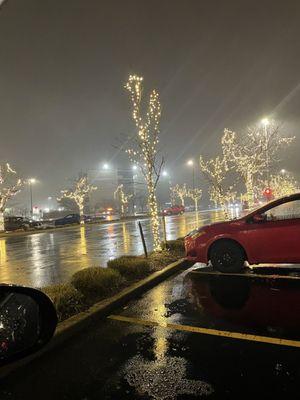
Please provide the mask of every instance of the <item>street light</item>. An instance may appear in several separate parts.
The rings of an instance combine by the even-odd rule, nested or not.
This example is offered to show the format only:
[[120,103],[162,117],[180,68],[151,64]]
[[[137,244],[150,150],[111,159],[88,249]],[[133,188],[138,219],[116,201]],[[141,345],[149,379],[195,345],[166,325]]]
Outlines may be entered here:
[[36,179],[34,178],[29,178],[28,181],[30,192],[30,209],[31,217],[33,217],[33,200],[32,189],[32,185],[36,183]]
[[191,160],[188,160],[186,164],[191,167],[192,167],[192,179],[193,191],[195,188],[195,164],[193,159],[189,159]]
[[162,172],[162,176],[165,177],[169,176],[168,172],[165,170],[163,171]]
[[284,175],[286,173],[286,169],[281,169],[280,173]]
[[135,171],[139,168],[138,167],[137,165],[133,165],[132,168],[133,171]]
[[110,167],[108,163],[104,163],[103,165],[103,169],[106,170],[108,170]]

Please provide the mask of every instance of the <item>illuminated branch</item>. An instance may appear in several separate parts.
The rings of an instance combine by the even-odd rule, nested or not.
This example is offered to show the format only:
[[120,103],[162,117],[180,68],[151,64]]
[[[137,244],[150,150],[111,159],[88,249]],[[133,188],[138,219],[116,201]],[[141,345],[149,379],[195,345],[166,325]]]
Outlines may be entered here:
[[154,244],[154,251],[160,251],[161,247],[159,231],[159,225],[158,208],[156,194],[156,188],[159,180],[164,159],[158,157],[159,129],[159,125],[161,114],[161,107],[159,99],[159,94],[154,90],[151,92],[145,117],[142,114],[141,108],[142,96],[142,84],[143,78],[132,74],[129,78],[125,88],[129,92],[132,105],[132,116],[136,129],[136,134],[130,139],[131,143],[131,147],[126,151],[131,161],[139,167],[146,181],[148,192],[148,202],[151,220],[153,240]]
[[226,182],[227,177],[230,170],[226,157],[222,157],[218,156],[216,158],[205,161],[201,155],[200,157],[200,168],[210,187],[209,189],[210,197],[211,201],[213,201],[215,205],[220,205],[224,213],[226,219],[229,219],[227,208],[227,203],[234,197],[234,193],[232,192],[233,186],[228,186]]
[[246,195],[250,208],[254,202],[254,194],[255,182],[259,176],[266,174],[269,181],[270,168],[275,162],[279,161],[278,155],[280,150],[290,144],[295,139],[292,137],[282,137],[278,126],[271,122],[263,127],[258,125],[248,128],[247,133],[238,137],[235,132],[225,129],[222,139],[222,147],[224,156],[230,161],[234,168],[240,175],[246,187]]
[[270,180],[268,181],[262,181],[260,186],[261,188],[261,193],[265,188],[269,187],[272,191],[273,194],[275,198],[279,198],[285,196],[295,193],[299,191],[299,185],[292,175],[290,174],[279,174],[275,175],[271,175]]
[[197,188],[193,188],[195,189],[189,189],[186,196],[190,198],[194,201],[195,206],[195,210],[197,213],[198,209],[198,203],[202,196],[202,190]]
[[74,187],[71,189],[65,190],[61,190],[62,196],[56,200],[60,201],[64,198],[68,198],[74,200],[74,201],[77,205],[79,209],[80,217],[80,221],[83,225],[84,223],[83,213],[84,211],[84,205],[89,196],[91,192],[96,190],[98,188],[94,186],[89,184],[87,176],[86,175],[82,177],[79,177],[74,183]]
[[120,206],[121,216],[124,217],[126,213],[126,211],[128,204],[129,200],[131,199],[133,195],[132,194],[128,194],[126,195],[123,190],[123,184],[122,184],[118,186],[114,193],[114,197],[118,202]]
[[5,227],[4,226],[4,213],[6,206],[7,202],[17,194],[21,189],[24,183],[18,176],[15,170],[12,169],[8,163],[0,164],[0,231],[4,231]]
[[188,197],[188,193],[187,189],[186,184],[180,185],[176,184],[176,185],[170,188],[172,195],[172,197],[175,199],[177,197],[179,198],[182,206],[185,206],[185,198]]

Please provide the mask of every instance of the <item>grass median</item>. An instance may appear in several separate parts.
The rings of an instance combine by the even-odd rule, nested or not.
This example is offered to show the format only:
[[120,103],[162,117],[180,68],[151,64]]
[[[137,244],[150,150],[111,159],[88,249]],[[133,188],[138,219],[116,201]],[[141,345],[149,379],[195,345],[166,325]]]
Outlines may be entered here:
[[167,243],[165,250],[159,253],[151,253],[148,258],[141,256],[124,256],[111,260],[107,264],[107,268],[95,267],[85,268],[75,273],[71,278],[69,283],[50,286],[41,289],[51,298],[56,309],[59,321],[63,321],[69,317],[85,310],[95,303],[119,292],[127,286],[146,277],[153,272],[158,271],[162,269],[171,263],[176,261],[184,255],[183,239],[178,239]]

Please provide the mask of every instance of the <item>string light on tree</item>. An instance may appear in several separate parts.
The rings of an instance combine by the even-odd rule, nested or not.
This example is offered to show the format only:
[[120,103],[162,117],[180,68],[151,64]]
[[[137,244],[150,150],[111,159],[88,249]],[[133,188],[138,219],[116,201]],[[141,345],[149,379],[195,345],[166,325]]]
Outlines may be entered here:
[[170,188],[172,194],[174,199],[177,197],[179,198],[182,206],[185,206],[185,198],[188,197],[188,191],[186,185],[186,184],[181,185],[177,184],[176,185]]
[[91,192],[92,192],[98,189],[94,186],[88,183],[88,179],[87,175],[85,175],[75,180],[73,187],[73,188],[66,190],[61,190],[62,196],[56,200],[60,201],[64,198],[68,198],[74,200],[79,209],[80,219],[80,223],[84,225],[84,206]]
[[0,164],[0,231],[5,231],[4,220],[4,213],[6,206],[7,202],[17,194],[21,189],[24,183],[21,178],[19,178],[16,171],[12,169],[8,163]]
[[191,198],[194,202],[195,208],[195,212],[199,211],[198,210],[198,203],[202,196],[202,190],[198,188],[193,188],[195,189],[189,189],[187,192],[187,197]]
[[[281,197],[290,195],[299,191],[299,184],[291,174],[283,174],[282,173],[275,175],[271,175],[269,181],[262,181],[260,186],[266,190],[266,188],[270,188],[272,196],[275,198],[279,198]],[[267,186],[269,182],[270,186]]]
[[278,156],[279,151],[290,144],[294,139],[294,137],[282,137],[278,126],[272,121],[265,119],[262,122],[263,127],[260,125],[255,125],[249,128],[246,134],[238,136],[235,132],[225,129],[222,139],[222,148],[224,156],[228,163],[232,165],[235,171],[239,173],[245,185],[246,191],[246,197],[251,208],[255,199],[255,186],[258,176],[266,174],[268,182],[269,180],[270,168],[275,162],[279,161]]
[[210,196],[211,201],[213,201],[215,205],[220,205],[224,213],[225,219],[229,219],[229,215],[227,209],[227,204],[231,199],[235,197],[235,193],[232,192],[233,187],[232,185],[228,185],[227,180],[228,174],[230,170],[227,160],[225,156],[222,157],[218,156],[209,160],[205,161],[201,155],[200,157],[200,168],[210,186],[209,190]]
[[161,105],[159,99],[159,94],[154,90],[150,93],[150,97],[147,106],[146,114],[142,116],[142,86],[143,78],[136,75],[130,75],[128,81],[124,87],[129,92],[132,105],[132,117],[137,130],[136,135],[130,138],[131,146],[126,151],[131,161],[139,167],[146,181],[148,193],[148,203],[150,214],[152,231],[154,246],[154,251],[160,251],[162,250],[159,232],[159,225],[158,208],[156,194],[156,189],[160,176],[162,167],[164,163],[164,159],[158,157],[159,129],[159,125],[161,114]]
[[132,194],[128,194],[126,195],[123,189],[123,184],[122,184],[118,186],[114,193],[114,197],[118,202],[120,206],[121,216],[124,217],[126,213],[126,211],[129,201],[132,197],[133,196]]

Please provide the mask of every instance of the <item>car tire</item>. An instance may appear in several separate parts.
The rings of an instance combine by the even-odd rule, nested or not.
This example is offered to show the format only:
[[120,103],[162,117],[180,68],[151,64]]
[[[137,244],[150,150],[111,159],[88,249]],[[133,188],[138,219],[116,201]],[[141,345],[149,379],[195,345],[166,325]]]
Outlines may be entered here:
[[246,259],[245,254],[242,248],[236,243],[232,241],[226,240],[222,240],[215,243],[211,249],[210,254],[210,260],[212,265],[214,269],[224,273],[228,272],[231,273],[238,272],[242,270]]

